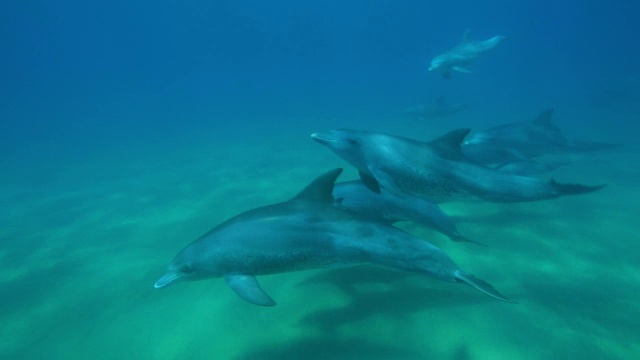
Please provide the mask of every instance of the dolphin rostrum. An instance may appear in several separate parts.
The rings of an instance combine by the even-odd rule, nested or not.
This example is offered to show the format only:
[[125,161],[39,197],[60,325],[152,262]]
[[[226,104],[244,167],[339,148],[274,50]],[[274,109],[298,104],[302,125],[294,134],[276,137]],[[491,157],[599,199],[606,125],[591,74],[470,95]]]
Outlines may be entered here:
[[313,139],[329,148],[353,166],[357,168],[364,183],[375,192],[380,192],[380,186],[399,196],[416,195],[436,202],[458,197],[475,196],[492,202],[514,202],[531,201],[555,198],[564,195],[572,195],[592,192],[600,189],[604,186],[588,186],[576,184],[565,184],[554,181],[545,182],[538,179],[498,171],[478,164],[466,158],[461,151],[460,144],[471,129],[455,130],[429,142],[423,142],[406,138],[378,133],[341,129],[323,133],[317,133],[310,135]]
[[548,109],[531,121],[514,122],[495,126],[484,131],[473,134],[466,139],[462,145],[462,151],[468,158],[483,164],[502,164],[517,161],[528,161],[532,158],[544,155],[567,153],[588,152],[608,149],[619,147],[619,144],[612,144],[574,140],[567,137],[552,121],[553,109]]
[[415,196],[400,197],[382,188],[380,193],[372,192],[360,179],[355,181],[339,182],[334,185],[333,195],[339,207],[375,219],[392,223],[403,221],[410,221],[436,230],[456,242],[471,242],[482,245],[461,235],[452,219],[435,203]]
[[437,71],[441,73],[444,78],[449,79],[451,75],[451,71],[469,73],[472,72],[466,68],[479,57],[502,43],[508,37],[499,35],[482,41],[471,41],[468,35],[470,30],[466,30],[462,42],[450,50],[434,57],[430,64],[429,71]]
[[180,281],[224,277],[227,283],[241,298],[250,303],[263,306],[275,306],[275,302],[258,284],[256,276],[316,268],[346,266],[367,264],[426,275],[445,281],[466,283],[487,295],[506,302],[512,302],[484,281],[464,272],[441,250],[431,244],[383,222],[377,222],[336,207],[332,195],[333,186],[342,169],[335,169],[320,176],[289,201],[262,207],[242,213],[220,224],[191,243],[178,253],[163,276],[155,282],[155,288],[162,288]]

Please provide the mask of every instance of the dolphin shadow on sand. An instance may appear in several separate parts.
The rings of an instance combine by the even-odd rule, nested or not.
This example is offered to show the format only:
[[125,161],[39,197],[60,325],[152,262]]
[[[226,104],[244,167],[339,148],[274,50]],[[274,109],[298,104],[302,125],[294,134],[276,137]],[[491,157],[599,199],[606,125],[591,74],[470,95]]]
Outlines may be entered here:
[[363,337],[351,338],[340,337],[335,334],[324,334],[317,337],[305,337],[293,340],[289,340],[255,349],[251,349],[244,354],[234,359],[235,360],[278,359],[333,360],[351,360],[355,359],[384,360],[392,359],[421,360],[425,358],[425,354],[413,351],[400,346],[394,346],[373,342]]
[[347,298],[347,302],[344,306],[313,312],[301,319],[301,324],[318,328],[324,332],[333,333],[343,325],[356,323],[373,316],[387,315],[391,318],[402,318],[427,309],[476,305],[484,302],[486,298],[476,297],[462,289],[454,293],[434,282],[424,282],[411,274],[400,272],[390,272],[365,266],[346,269],[342,271],[328,271],[309,278],[299,283],[298,286],[307,286],[325,283],[336,287]]

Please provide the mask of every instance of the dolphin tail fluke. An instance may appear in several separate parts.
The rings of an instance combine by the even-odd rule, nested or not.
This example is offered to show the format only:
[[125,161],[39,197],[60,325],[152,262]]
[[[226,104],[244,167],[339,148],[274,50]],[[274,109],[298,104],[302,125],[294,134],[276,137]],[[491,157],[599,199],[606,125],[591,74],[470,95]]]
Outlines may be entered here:
[[576,195],[589,193],[597,191],[605,187],[606,185],[589,186],[580,184],[560,183],[557,182],[553,179],[551,179],[549,184],[557,194],[562,195]]
[[503,295],[499,292],[491,285],[485,281],[475,277],[474,275],[467,274],[459,270],[456,273],[456,278],[459,282],[463,282],[486,294],[487,295],[502,301],[512,303],[516,303]]
[[587,152],[600,151],[618,148],[623,146],[622,144],[606,143],[592,142],[588,142],[574,141],[571,145],[574,151],[579,152]]
[[489,247],[487,245],[480,242],[475,241],[467,238],[459,234],[456,235],[452,236],[451,235],[450,239],[455,242],[466,242],[471,243],[485,247]]

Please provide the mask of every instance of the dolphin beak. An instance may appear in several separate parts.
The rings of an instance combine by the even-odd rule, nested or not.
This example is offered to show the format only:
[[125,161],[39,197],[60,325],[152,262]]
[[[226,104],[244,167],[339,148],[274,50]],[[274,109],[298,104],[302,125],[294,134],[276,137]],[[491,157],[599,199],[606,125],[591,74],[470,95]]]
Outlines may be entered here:
[[326,144],[330,142],[331,142],[332,139],[322,135],[324,134],[314,133],[311,136],[312,139],[322,144]]
[[181,278],[181,274],[169,271],[156,281],[154,285],[154,288],[161,288],[166,287],[176,282]]

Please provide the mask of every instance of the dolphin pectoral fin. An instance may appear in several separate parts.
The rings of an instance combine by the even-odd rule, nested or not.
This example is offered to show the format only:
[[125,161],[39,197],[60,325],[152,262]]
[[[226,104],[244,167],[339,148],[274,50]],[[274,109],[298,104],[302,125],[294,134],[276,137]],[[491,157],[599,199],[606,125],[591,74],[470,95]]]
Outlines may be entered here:
[[404,198],[404,191],[398,187],[393,178],[390,174],[378,168],[373,167],[369,167],[370,172],[373,174],[380,186],[384,188],[388,191],[401,198]]
[[359,175],[363,183],[367,188],[375,193],[379,194],[381,193],[380,186],[380,185],[376,179],[370,175],[367,174],[359,170]]
[[275,306],[276,304],[274,300],[262,290],[254,275],[248,275],[242,274],[240,275],[226,275],[225,280],[228,286],[232,288],[236,293],[239,296],[244,300],[250,303],[261,306]]
[[445,79],[451,79],[451,73],[448,71],[444,72],[442,72],[442,77]]
[[451,68],[455,71],[464,73],[468,73],[468,74],[472,73],[471,71],[463,67],[458,66],[454,66]]
[[475,277],[475,276],[468,274],[458,270],[455,275],[456,279],[460,282],[464,282],[487,295],[497,299],[503,301],[511,303],[515,303],[515,302],[506,297],[499,292],[491,285],[485,281]]

